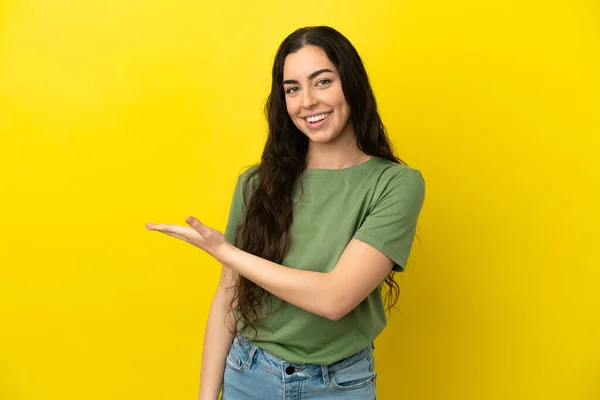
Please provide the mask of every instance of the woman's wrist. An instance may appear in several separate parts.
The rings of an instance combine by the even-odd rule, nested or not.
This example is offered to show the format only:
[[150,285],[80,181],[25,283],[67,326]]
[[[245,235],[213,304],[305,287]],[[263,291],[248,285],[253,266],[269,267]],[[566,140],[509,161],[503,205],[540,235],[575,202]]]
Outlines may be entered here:
[[238,249],[230,243],[225,241],[218,247],[213,256],[220,263],[225,266],[231,269],[234,269],[232,264],[234,263],[234,254]]

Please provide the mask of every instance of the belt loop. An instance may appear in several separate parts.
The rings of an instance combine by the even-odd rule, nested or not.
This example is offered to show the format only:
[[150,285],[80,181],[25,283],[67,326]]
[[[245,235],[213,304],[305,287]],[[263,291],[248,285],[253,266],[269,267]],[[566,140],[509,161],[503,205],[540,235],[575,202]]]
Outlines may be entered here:
[[249,346],[251,346],[251,350],[249,352],[249,356],[247,361],[246,362],[244,367],[247,369],[250,369],[252,365],[254,357],[255,354],[258,348],[256,346],[252,345]]
[[328,367],[325,365],[321,365],[322,370],[323,382],[325,386],[328,386],[330,382],[329,378],[329,374]]

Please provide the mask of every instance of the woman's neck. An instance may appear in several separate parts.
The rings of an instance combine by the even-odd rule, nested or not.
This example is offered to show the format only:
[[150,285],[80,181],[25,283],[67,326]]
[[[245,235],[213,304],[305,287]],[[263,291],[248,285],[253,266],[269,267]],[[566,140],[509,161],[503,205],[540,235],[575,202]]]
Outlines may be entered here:
[[306,169],[314,168],[323,169],[339,169],[351,167],[367,161],[372,157],[360,150],[356,144],[356,139],[346,145],[334,144],[320,144],[310,143],[306,158]]

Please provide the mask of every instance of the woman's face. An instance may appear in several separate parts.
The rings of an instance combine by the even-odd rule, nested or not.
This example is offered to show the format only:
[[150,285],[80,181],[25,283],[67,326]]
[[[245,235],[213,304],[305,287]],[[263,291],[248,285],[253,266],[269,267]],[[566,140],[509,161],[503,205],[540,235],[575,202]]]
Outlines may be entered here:
[[338,71],[321,48],[316,46],[308,45],[295,52],[290,54],[285,58],[283,72],[283,88],[285,96],[287,110],[293,122],[311,141],[319,143],[329,143],[348,135],[353,135],[354,131],[350,119],[350,109],[343,92]]

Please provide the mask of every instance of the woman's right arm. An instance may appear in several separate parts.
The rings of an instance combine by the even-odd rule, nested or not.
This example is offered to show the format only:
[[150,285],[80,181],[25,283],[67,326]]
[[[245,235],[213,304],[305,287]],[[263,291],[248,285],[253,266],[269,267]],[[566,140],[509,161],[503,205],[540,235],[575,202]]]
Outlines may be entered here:
[[210,309],[205,332],[202,356],[200,383],[199,400],[218,400],[221,389],[225,367],[225,361],[234,337],[234,333],[235,319],[233,313],[229,313],[230,303],[234,293],[234,287],[235,282],[234,277],[238,275],[232,270],[222,266],[221,277],[214,297]]

